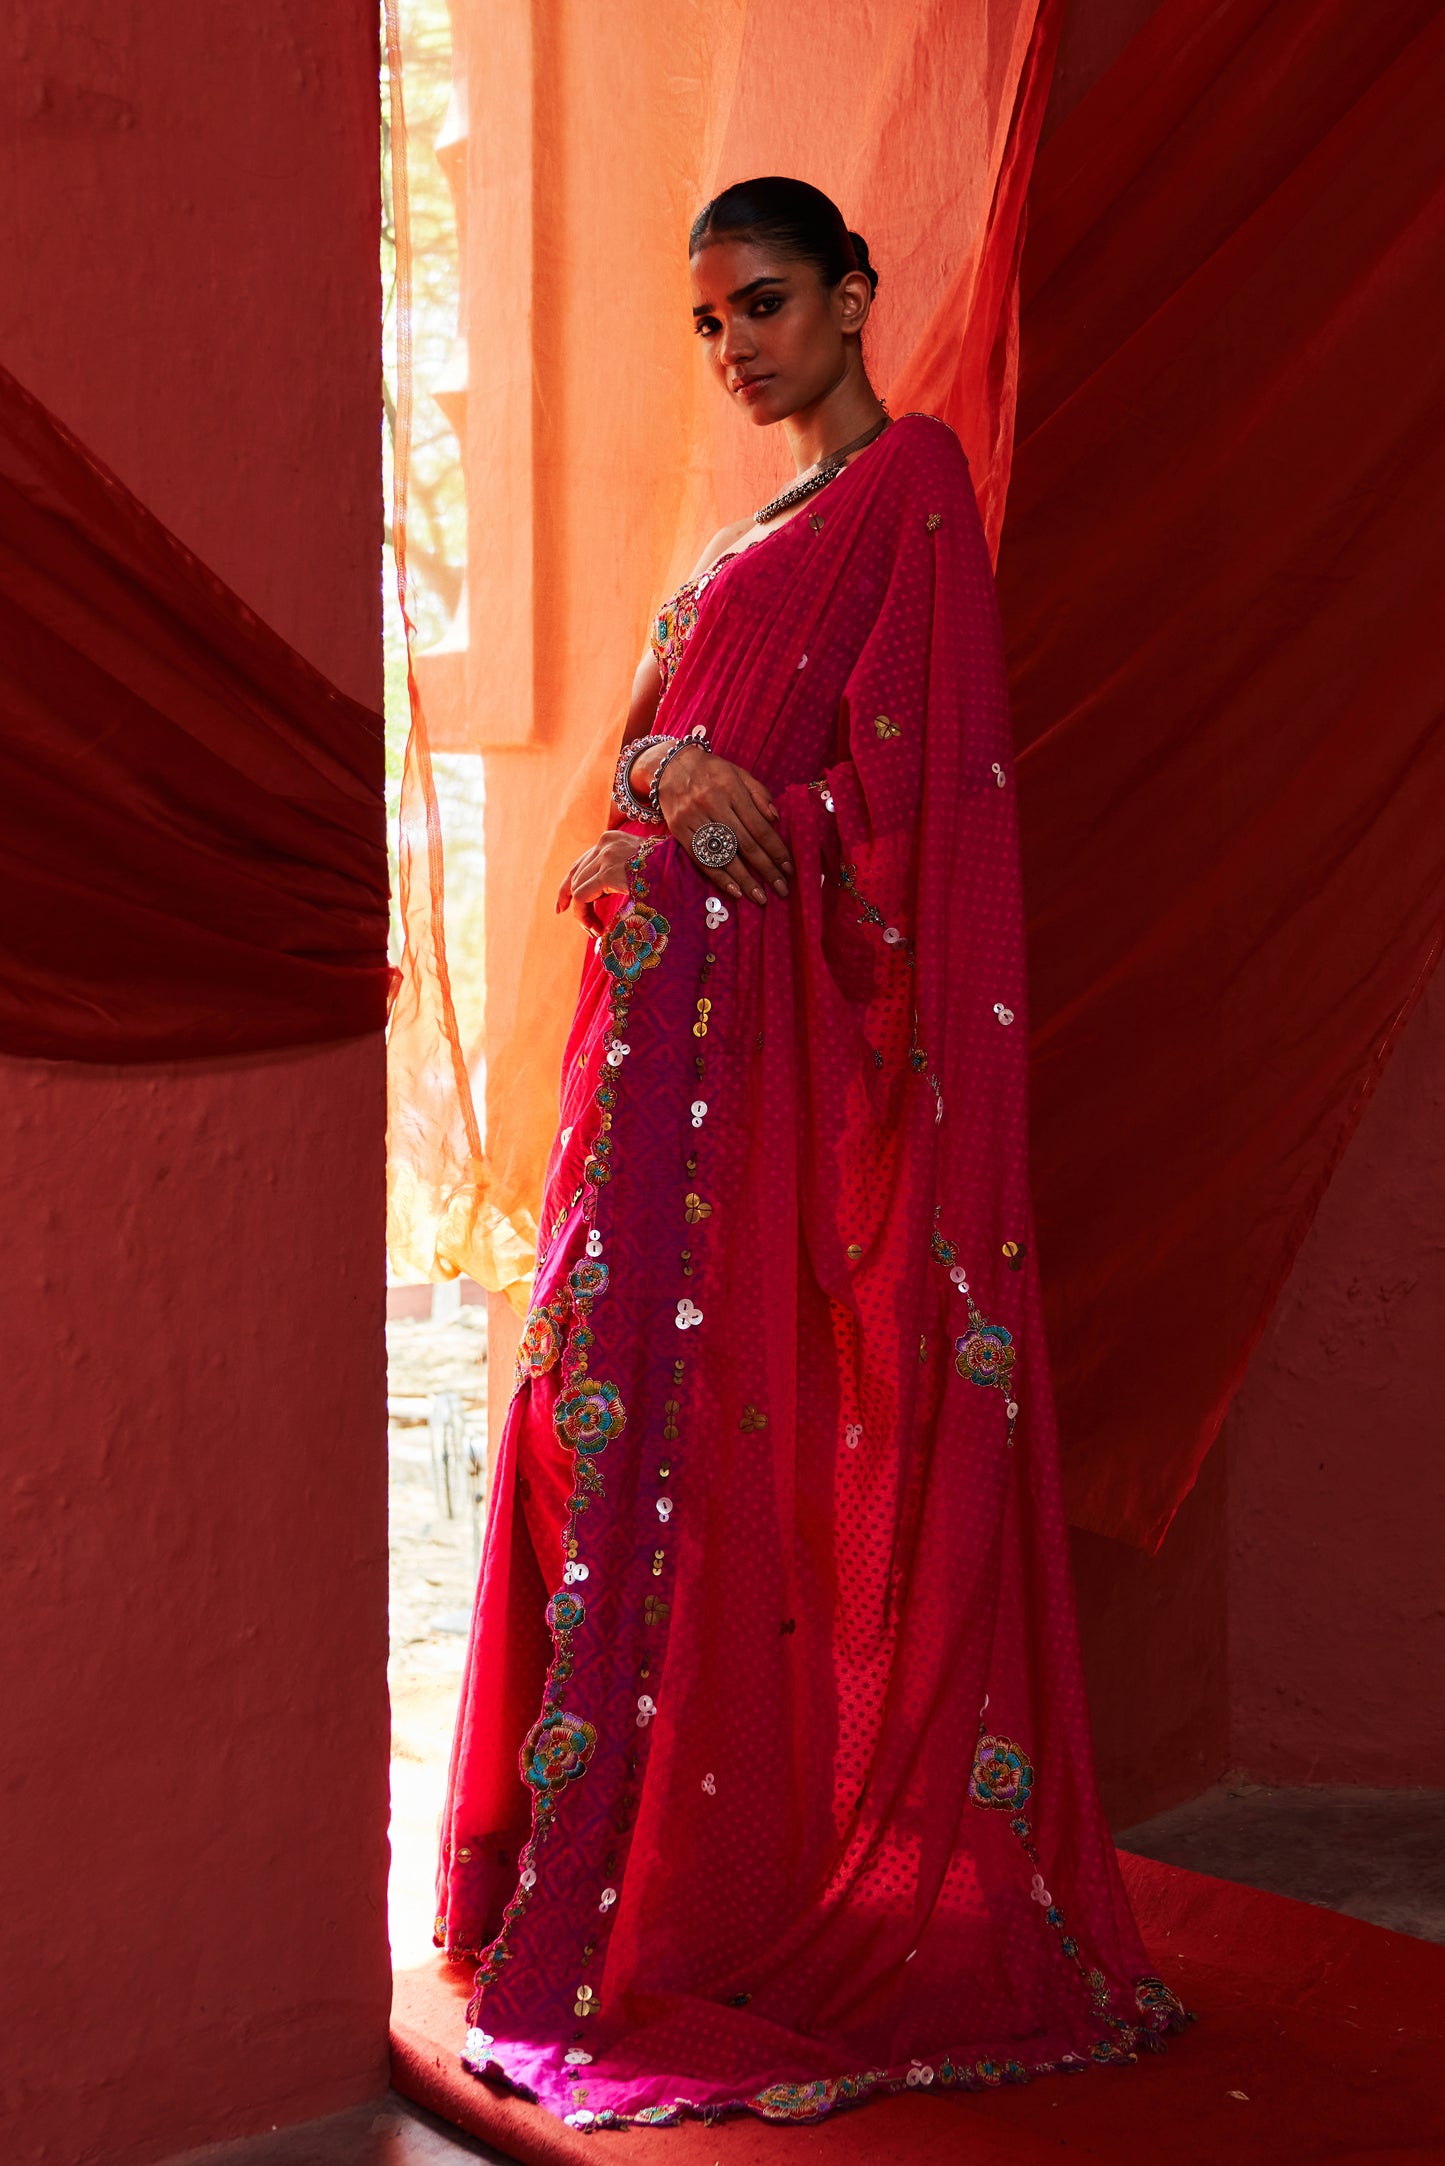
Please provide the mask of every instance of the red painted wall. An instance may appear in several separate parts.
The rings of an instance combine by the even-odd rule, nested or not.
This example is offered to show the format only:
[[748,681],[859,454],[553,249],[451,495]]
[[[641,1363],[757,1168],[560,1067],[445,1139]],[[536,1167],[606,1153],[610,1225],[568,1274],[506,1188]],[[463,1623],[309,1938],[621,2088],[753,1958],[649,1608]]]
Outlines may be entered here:
[[[7,1712],[0,1734],[5,1839],[0,1848],[0,2155],[8,2166],[117,2166],[327,2110],[383,2088],[389,1990],[385,1926],[387,1771],[381,1045],[373,1040],[281,1056],[140,1072],[0,1061],[6,1220],[0,1254],[7,1414],[0,1501]],[[198,7],[190,0],[19,0],[0,100],[0,188],[7,210],[0,355],[254,606],[351,693],[380,702],[376,12],[369,0]]]

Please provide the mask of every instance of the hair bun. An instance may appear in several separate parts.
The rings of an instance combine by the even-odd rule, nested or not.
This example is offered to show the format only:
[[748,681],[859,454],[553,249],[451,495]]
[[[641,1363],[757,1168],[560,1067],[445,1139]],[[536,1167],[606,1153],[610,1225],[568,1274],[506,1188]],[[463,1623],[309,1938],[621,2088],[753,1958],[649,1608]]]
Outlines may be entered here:
[[876,293],[879,281],[878,273],[871,263],[867,242],[860,234],[849,229],[849,239],[852,244],[857,261],[857,267],[867,275],[872,292]]

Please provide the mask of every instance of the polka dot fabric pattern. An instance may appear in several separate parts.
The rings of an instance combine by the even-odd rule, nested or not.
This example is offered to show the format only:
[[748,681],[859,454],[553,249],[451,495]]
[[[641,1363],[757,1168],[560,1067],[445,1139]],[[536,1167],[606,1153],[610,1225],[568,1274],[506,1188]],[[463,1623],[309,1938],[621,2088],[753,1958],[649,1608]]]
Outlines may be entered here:
[[532,1331],[502,1438],[444,1824],[437,1937],[478,1969],[463,2060],[584,2128],[737,2111],[801,2121],[904,2087],[975,2088],[1135,2058],[1189,2018],[1148,1968],[1097,1800],[1079,1663],[1029,1201],[1023,919],[1004,663],[989,560],[964,455],[943,423],[903,417],[803,514],[729,561],[701,595],[665,692],[670,730],[705,721],[717,748],[767,780],[797,871],[787,903],[725,905],[673,841],[645,837],[582,973],[547,1184]]

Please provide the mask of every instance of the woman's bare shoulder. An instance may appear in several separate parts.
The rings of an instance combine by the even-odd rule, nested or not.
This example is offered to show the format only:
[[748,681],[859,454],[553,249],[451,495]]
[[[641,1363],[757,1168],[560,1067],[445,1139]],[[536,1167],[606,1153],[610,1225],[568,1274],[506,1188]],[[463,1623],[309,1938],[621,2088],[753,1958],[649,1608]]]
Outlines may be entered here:
[[707,543],[689,576],[693,578],[698,577],[731,548],[750,530],[754,522],[748,517],[734,522],[717,531]]

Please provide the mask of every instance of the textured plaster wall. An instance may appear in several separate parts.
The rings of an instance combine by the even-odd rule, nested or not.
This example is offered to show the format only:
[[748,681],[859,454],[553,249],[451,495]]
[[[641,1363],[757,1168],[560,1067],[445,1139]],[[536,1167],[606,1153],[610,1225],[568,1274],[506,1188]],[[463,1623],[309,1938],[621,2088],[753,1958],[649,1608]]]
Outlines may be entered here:
[[1407,1026],[1325,1199],[1255,1356],[1227,1426],[1229,1509],[1228,1582],[1233,1763],[1261,1780],[1284,1783],[1351,1782],[1376,1786],[1445,1785],[1445,1571],[1440,1560],[1445,1521],[1445,983],[1437,973]]
[[[383,2088],[389,1991],[385,1923],[387,1773],[381,1044],[370,1040],[276,1057],[138,1071],[0,1061],[5,1226],[0,1258],[7,1416],[0,1456],[0,1618],[9,1691],[0,1738],[0,2157],[7,2166],[117,2166],[324,2111]],[[380,702],[376,15],[368,0],[196,7],[193,0],[17,0],[0,91],[0,186],[6,206],[6,275],[0,283],[0,357],[271,622],[355,696]]]

